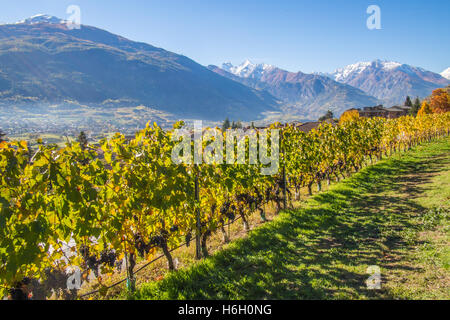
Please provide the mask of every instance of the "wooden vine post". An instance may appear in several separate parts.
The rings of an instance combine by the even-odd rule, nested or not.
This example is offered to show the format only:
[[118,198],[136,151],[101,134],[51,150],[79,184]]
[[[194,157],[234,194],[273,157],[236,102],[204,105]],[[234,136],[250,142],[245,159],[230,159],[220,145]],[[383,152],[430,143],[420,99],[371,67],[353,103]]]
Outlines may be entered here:
[[286,170],[284,162],[283,165],[283,206],[285,211],[287,208],[287,187],[286,174]]
[[283,177],[283,207],[285,211],[287,208],[287,188],[286,169],[285,165],[286,161],[286,156],[284,144],[284,136],[282,132],[281,138],[283,159],[283,173],[282,171]]
[[201,225],[200,214],[200,210],[199,203],[200,205],[199,188],[199,174],[198,170],[196,170],[195,177],[195,201],[197,206],[196,211],[196,259],[199,260],[202,258],[201,243]]
[[[133,258],[131,253],[129,257],[128,256],[126,246],[126,240],[127,242],[126,238],[124,242],[125,246],[125,262],[127,275],[126,284],[127,290],[132,293],[136,292],[135,291],[135,280],[133,272],[134,264]],[[129,260],[130,257],[130,262]]]

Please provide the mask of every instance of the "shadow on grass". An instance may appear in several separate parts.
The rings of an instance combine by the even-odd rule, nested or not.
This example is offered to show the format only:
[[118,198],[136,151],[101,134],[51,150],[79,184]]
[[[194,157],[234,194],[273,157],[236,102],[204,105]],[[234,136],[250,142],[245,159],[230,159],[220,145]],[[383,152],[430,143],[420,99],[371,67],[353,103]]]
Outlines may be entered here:
[[[396,256],[397,250],[408,246],[399,235],[402,230],[413,228],[412,219],[426,210],[414,202],[414,198],[427,190],[427,182],[443,168],[449,166],[448,145],[441,143],[441,147],[446,147],[447,156],[443,156],[439,148],[425,147],[425,152],[411,152],[401,159],[393,158],[381,162],[364,170],[328,191],[314,196],[302,209],[286,211],[277,219],[252,232],[249,237],[237,241],[224,250],[194,266],[171,274],[162,281],[143,285],[133,297],[139,299],[327,299],[392,298],[386,290],[371,291],[366,289],[365,282],[369,275],[365,273],[368,265],[382,265],[384,259]],[[406,264],[395,268],[414,268]]]

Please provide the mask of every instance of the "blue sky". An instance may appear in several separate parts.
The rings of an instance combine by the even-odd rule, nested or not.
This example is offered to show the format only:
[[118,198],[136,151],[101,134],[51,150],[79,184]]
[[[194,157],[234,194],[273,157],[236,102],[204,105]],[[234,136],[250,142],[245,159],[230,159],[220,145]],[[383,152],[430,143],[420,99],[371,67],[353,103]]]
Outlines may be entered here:
[[[269,0],[129,0],[125,1],[97,0],[17,0],[13,1],[1,0],[0,22],[14,22],[39,13],[46,13],[67,19],[66,8],[71,4],[80,5],[83,24],[92,25],[126,37],[133,40],[145,42],[189,57],[204,65],[213,64],[219,65],[227,61],[237,64],[248,58],[253,61],[273,64],[288,70],[308,72],[319,71],[328,72],[351,63],[376,59],[392,60],[417,66],[436,72],[441,72],[450,66],[450,0],[370,0]],[[369,15],[365,12],[369,5],[378,5],[381,10],[381,30],[369,30],[365,24]]]

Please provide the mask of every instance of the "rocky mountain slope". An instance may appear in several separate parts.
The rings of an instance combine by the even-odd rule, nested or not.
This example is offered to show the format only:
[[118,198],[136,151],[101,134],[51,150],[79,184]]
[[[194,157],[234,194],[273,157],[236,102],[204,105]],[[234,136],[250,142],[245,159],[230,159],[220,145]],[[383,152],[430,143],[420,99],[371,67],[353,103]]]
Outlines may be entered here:
[[427,96],[435,89],[448,85],[450,81],[438,74],[421,68],[395,62],[376,60],[371,62],[361,62],[338,69],[329,75],[333,79],[339,82],[353,86],[362,90],[368,94],[382,100],[385,105],[390,106],[401,103],[405,101],[406,96],[414,97],[418,96],[423,98]]
[[3,105],[10,103],[56,103],[69,100],[89,104],[143,105],[174,114],[179,117],[197,118],[208,120],[223,120],[226,116],[246,120],[260,119],[262,112],[278,110],[277,100],[269,94],[248,87],[212,72],[205,67],[186,57],[143,43],[135,42],[94,27],[84,25],[79,29],[69,30],[63,20],[51,16],[39,15],[14,24],[0,25],[0,100]]
[[214,66],[209,66],[209,69],[219,74],[258,90],[265,90],[283,102],[283,111],[291,113],[300,116],[306,119],[316,119],[328,111],[332,110],[337,116],[349,108],[356,108],[375,105],[379,102],[376,98],[370,96],[358,89],[348,85],[337,82],[325,76],[316,74],[307,74],[300,72],[294,73],[266,64],[253,64],[248,60],[238,66],[234,66],[230,63],[223,64],[221,68]]

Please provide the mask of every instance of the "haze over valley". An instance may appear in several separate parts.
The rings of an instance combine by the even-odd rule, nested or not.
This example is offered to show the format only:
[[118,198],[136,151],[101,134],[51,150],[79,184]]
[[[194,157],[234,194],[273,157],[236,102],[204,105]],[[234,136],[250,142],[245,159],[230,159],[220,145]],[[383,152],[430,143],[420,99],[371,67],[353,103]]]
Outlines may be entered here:
[[239,65],[225,63],[219,67],[214,65],[204,66],[187,57],[144,43],[136,42],[95,27],[82,25],[81,29],[69,29],[64,20],[48,15],[38,15],[12,24],[0,25],[0,119],[3,129],[10,135],[22,135],[26,133],[52,133],[71,136],[84,129],[97,136],[117,131],[133,133],[150,121],[155,121],[164,126],[169,126],[178,119],[188,120],[201,119],[213,125],[221,123],[225,118],[258,123],[273,121],[301,121],[316,120],[330,109],[336,117],[351,108],[360,108],[382,104],[389,106],[403,103],[407,95],[424,98],[434,89],[450,84],[448,69],[441,74],[405,64],[380,60],[361,62],[338,69],[331,73],[317,73],[311,74],[289,71],[264,63],[255,64],[248,60]]

